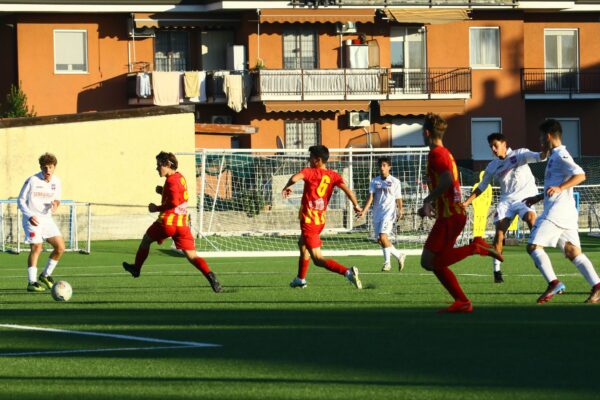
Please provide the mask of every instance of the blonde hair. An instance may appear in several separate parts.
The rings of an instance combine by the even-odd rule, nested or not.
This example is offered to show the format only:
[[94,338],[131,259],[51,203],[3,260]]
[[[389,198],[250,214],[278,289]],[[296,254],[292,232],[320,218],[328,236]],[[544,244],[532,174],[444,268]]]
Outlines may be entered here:
[[435,139],[442,139],[444,135],[448,125],[447,123],[440,115],[432,113],[428,113],[425,117],[423,125],[423,128],[431,132],[431,137]]

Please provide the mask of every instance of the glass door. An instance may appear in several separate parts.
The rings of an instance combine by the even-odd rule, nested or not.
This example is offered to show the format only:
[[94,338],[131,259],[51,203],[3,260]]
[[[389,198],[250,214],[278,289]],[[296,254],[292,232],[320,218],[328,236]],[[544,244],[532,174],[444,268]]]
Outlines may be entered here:
[[576,29],[544,29],[545,73],[545,88],[547,93],[554,93],[575,92],[579,90],[579,83],[577,78],[578,66],[578,33]]
[[425,50],[425,30],[421,27],[391,27],[391,58],[392,74],[391,79],[392,93],[426,93],[427,89],[427,78]]

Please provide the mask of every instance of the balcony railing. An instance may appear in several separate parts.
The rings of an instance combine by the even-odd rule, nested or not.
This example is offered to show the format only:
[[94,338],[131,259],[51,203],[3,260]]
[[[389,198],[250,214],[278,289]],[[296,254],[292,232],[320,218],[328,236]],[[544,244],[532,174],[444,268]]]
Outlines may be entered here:
[[559,69],[527,68],[521,70],[521,89],[522,93],[525,97],[536,98],[600,98],[600,70]]
[[361,5],[372,6],[376,5],[383,6],[413,6],[444,7],[452,6],[463,7],[475,7],[479,6],[484,7],[496,6],[509,7],[517,7],[519,0],[292,0],[292,5],[327,6],[354,5]]

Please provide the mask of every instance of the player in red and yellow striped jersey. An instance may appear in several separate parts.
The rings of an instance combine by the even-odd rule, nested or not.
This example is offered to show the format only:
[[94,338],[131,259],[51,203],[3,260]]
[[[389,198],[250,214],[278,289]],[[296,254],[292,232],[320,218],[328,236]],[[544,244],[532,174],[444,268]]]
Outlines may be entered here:
[[454,299],[454,303],[449,307],[439,311],[450,312],[472,312],[471,302],[466,296],[449,266],[467,257],[475,254],[486,255],[501,259],[501,255],[493,250],[481,237],[475,238],[470,245],[454,248],[455,242],[466,224],[466,213],[461,204],[461,194],[456,163],[451,153],[443,144],[443,137],[447,127],[446,121],[437,114],[428,114],[425,118],[423,125],[423,137],[425,142],[430,148],[427,167],[428,183],[430,193],[423,201],[423,205],[419,210],[419,215],[437,218],[426,240],[421,258],[421,266],[425,269],[433,272]]
[[311,257],[315,265],[346,276],[349,281],[359,289],[363,288],[356,267],[347,268],[333,260],[323,258],[321,251],[322,242],[319,235],[325,227],[327,206],[335,187],[339,187],[351,201],[357,214],[361,210],[354,194],[347,186],[337,172],[327,169],[326,164],[329,158],[329,149],[322,145],[309,147],[310,156],[309,161],[310,165],[291,177],[281,192],[286,199],[292,192],[291,186],[300,180],[304,180],[304,188],[299,215],[301,231],[301,236],[298,243],[300,252],[298,274],[290,284],[291,287],[306,287],[306,275]]
[[173,153],[161,152],[156,157],[157,165],[156,169],[161,177],[166,177],[164,186],[156,186],[156,192],[162,196],[160,206],[153,203],[148,206],[149,212],[159,212],[158,219],[148,229],[141,242],[136,254],[135,264],[123,263],[123,268],[135,278],[139,277],[142,266],[148,255],[151,243],[156,242],[161,245],[166,238],[172,237],[177,249],[181,249],[189,262],[202,272],[215,292],[220,292],[222,289],[215,275],[210,269],[204,259],[196,255],[195,242],[190,229],[187,207],[189,197],[186,180],[181,173],[177,172],[178,163],[177,159]]

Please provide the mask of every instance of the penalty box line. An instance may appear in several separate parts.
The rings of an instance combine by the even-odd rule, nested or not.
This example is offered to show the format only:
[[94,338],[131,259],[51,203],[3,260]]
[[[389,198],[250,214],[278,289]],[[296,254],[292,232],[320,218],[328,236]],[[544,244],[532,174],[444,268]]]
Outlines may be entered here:
[[68,330],[53,328],[48,328],[11,324],[0,324],[0,328],[43,332],[60,333],[70,335],[101,337],[152,343],[168,344],[169,346],[137,347],[129,347],[102,349],[82,349],[51,351],[26,352],[0,353],[0,356],[38,355],[85,353],[90,352],[129,351],[153,350],[162,349],[197,348],[222,347],[222,345],[211,343],[188,341],[179,341],[164,339],[160,339],[138,336],[87,331]]

